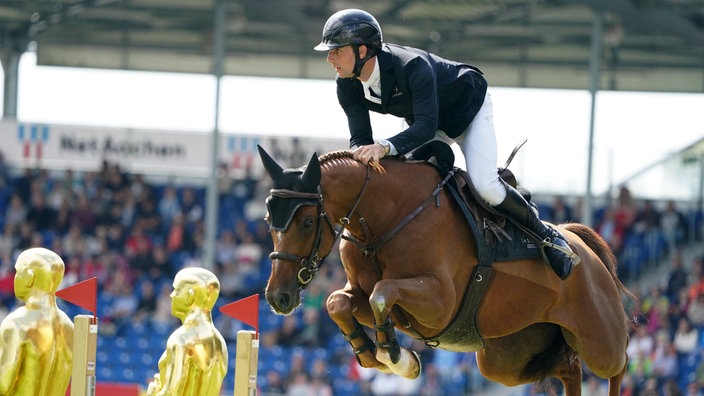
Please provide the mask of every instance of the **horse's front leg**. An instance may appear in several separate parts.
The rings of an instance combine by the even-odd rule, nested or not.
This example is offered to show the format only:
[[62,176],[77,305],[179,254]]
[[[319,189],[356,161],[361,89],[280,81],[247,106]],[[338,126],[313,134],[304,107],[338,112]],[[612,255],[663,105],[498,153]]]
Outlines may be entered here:
[[373,321],[373,315],[367,299],[358,289],[353,289],[348,282],[345,288],[333,292],[328,298],[326,305],[330,318],[337,324],[345,338],[350,344],[357,360],[362,367],[373,368],[385,373],[390,373],[391,371],[387,366],[376,358],[376,346],[359,322],[369,327]]
[[408,279],[383,279],[376,284],[369,300],[373,315],[377,338],[377,360],[385,363],[396,374],[412,379],[420,375],[421,369],[419,357],[416,353],[400,347],[397,340],[391,313],[394,305],[401,307],[411,316],[415,318],[422,318],[423,325],[440,330],[444,328],[450,319],[455,300],[451,292],[444,291],[436,277],[432,276],[425,276]]

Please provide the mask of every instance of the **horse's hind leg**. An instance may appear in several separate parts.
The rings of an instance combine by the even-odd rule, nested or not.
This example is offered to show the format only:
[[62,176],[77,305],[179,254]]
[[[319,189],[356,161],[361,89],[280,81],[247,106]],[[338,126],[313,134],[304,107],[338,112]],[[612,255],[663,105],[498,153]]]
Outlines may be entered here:
[[626,362],[622,370],[616,375],[608,379],[608,396],[619,396],[621,392],[621,387],[622,381],[628,367],[628,358],[626,355]]
[[552,324],[543,323],[532,325],[516,333],[497,338],[485,339],[486,347],[477,353],[477,362],[481,373],[488,379],[510,386],[531,383],[540,382],[549,377],[556,377],[562,382],[565,388],[565,395],[570,396],[580,395],[582,374],[580,361],[576,353],[567,346],[562,337],[558,326]]

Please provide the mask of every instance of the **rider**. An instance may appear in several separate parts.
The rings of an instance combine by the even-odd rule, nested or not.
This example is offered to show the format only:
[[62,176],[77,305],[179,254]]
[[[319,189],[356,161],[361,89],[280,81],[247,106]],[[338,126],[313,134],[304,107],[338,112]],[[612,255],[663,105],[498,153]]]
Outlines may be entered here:
[[[321,42],[314,49],[327,52],[327,61],[337,72],[337,94],[339,102],[347,116],[353,157],[365,164],[373,163],[387,155],[403,155],[434,139],[443,140],[456,139],[463,135],[467,171],[479,195],[489,204],[499,211],[535,233],[546,242],[543,251],[551,267],[561,279],[565,279],[579,259],[571,250],[562,234],[553,228],[543,223],[520,193],[499,178],[497,170],[497,151],[491,98],[487,90],[487,83],[480,70],[472,66],[448,60],[419,49],[383,42],[381,27],[372,15],[360,9],[345,9],[332,15],[324,25]],[[390,114],[404,118],[409,127],[392,137],[375,143],[372,134],[369,110],[379,113]]]

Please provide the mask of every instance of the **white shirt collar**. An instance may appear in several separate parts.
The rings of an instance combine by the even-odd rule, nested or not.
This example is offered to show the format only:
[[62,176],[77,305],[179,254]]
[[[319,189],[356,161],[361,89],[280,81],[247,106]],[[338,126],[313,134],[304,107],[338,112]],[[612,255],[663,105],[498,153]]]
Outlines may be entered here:
[[380,103],[381,99],[371,96],[369,90],[370,88],[376,93],[380,96],[381,95],[380,78],[379,66],[378,62],[378,58],[375,57],[374,66],[372,73],[368,80],[361,82],[363,87],[364,93],[366,98],[371,101],[376,103]]

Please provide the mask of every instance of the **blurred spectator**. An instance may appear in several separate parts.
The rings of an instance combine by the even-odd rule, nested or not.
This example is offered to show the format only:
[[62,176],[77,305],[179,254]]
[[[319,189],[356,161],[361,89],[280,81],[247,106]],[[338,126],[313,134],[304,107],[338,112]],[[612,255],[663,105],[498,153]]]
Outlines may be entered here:
[[652,358],[652,375],[657,379],[658,383],[662,384],[669,380],[676,380],[678,373],[678,358],[676,348],[670,341],[667,335],[664,334],[660,337],[658,337],[658,341],[654,350]]
[[634,362],[641,358],[650,356],[654,348],[654,339],[648,332],[647,325],[641,324],[636,327],[633,335],[631,337],[627,349],[627,354],[631,362]]
[[572,207],[567,204],[564,197],[559,195],[554,198],[551,208],[550,212],[549,221],[555,224],[560,224],[575,221],[575,217],[573,213]]
[[690,321],[693,326],[700,328],[704,328],[704,292],[700,292],[695,299],[690,302],[687,308],[686,312],[686,316]]
[[79,226],[81,230],[92,230],[97,224],[98,217],[95,211],[94,206],[85,194],[78,194],[76,206],[72,211],[69,220],[71,224],[74,224]]
[[627,233],[631,231],[631,227],[636,215],[636,207],[631,196],[630,191],[627,187],[623,186],[619,189],[619,193],[614,210],[613,215],[615,223],[615,228],[625,235]]
[[154,283],[149,280],[143,280],[140,282],[139,295],[139,300],[136,307],[135,319],[140,322],[152,317],[157,308],[157,296]]
[[54,183],[51,188],[47,195],[47,205],[52,209],[57,212],[58,212],[63,205],[67,202],[73,201],[73,196],[68,194],[62,183]]
[[154,199],[146,192],[145,196],[137,202],[134,217],[134,222],[141,222],[146,234],[155,235],[161,231],[161,217],[158,212]]
[[278,396],[286,394],[286,389],[280,372],[276,370],[268,370],[265,374],[265,380],[263,385],[260,390],[262,395]]
[[119,328],[124,324],[132,320],[137,310],[139,302],[136,295],[133,293],[132,286],[127,278],[124,276],[122,271],[113,271],[112,281],[106,287],[105,293],[110,296],[111,302],[105,314],[107,320]]
[[623,243],[625,231],[616,219],[615,213],[615,209],[611,207],[607,207],[599,223],[595,226],[595,230],[598,232],[611,248],[614,253],[618,254],[621,250]]
[[697,349],[699,337],[699,333],[698,329],[693,327],[690,322],[685,316],[679,320],[677,329],[674,336],[673,343],[679,356],[687,356],[694,353]]
[[310,371],[312,390],[311,395],[320,396],[332,396],[333,394],[331,377],[329,376],[330,371],[327,363],[324,359],[318,358],[313,361]]
[[10,197],[9,203],[5,209],[5,224],[15,227],[18,226],[26,221],[28,210],[20,195],[14,192]]
[[158,326],[165,326],[174,325],[177,323],[171,312],[171,304],[172,306],[170,295],[172,291],[172,287],[170,283],[164,283],[159,290],[156,300],[156,308],[152,318],[153,323]]
[[161,217],[163,225],[165,229],[169,228],[173,219],[176,215],[180,214],[182,210],[178,199],[176,187],[170,184],[164,187],[161,198],[159,199],[158,206],[158,212]]
[[660,286],[656,284],[655,285],[651,285],[649,293],[643,299],[641,305],[641,312],[646,316],[648,331],[651,334],[655,332],[663,323],[668,321],[668,315],[670,307],[670,300],[667,295],[663,294]]
[[232,186],[232,192],[235,197],[240,198],[246,200],[250,200],[254,198],[256,191],[258,180],[252,175],[252,166],[247,166],[244,171],[244,175],[235,179]]
[[316,308],[304,309],[300,334],[297,344],[310,348],[314,348],[323,343],[326,338],[324,333],[320,316],[321,312],[321,308]]
[[687,241],[689,231],[686,216],[680,211],[677,208],[673,200],[667,201],[665,209],[661,216],[661,227],[668,245],[669,252],[673,252],[680,248]]
[[31,203],[27,214],[26,221],[36,230],[42,231],[49,230],[55,225],[56,212],[48,206],[46,204],[44,196],[40,194],[32,194]]
[[17,178],[14,183],[14,191],[20,198],[22,202],[30,202],[31,196],[31,186],[34,179],[34,171],[28,167],[24,169],[22,175]]
[[687,386],[684,396],[703,396],[702,389],[701,385],[696,381],[691,381]]
[[281,327],[273,330],[267,334],[263,335],[265,337],[269,339],[268,345],[277,345],[287,347],[297,346],[301,344],[300,336],[302,328],[299,323],[299,319],[297,315],[289,315],[283,318]]
[[220,266],[227,264],[233,263],[237,261],[237,245],[234,234],[231,230],[223,230],[223,231],[215,242],[215,252],[214,254],[216,263]]
[[151,254],[154,245],[150,237],[146,234],[141,221],[137,221],[133,226],[131,232],[127,237],[125,241],[125,254],[132,268],[139,274],[145,273],[151,264]]
[[254,238],[251,233],[247,232],[241,235],[241,239],[235,249],[236,259],[240,265],[251,266],[253,271],[258,271],[258,265],[263,255],[262,247],[254,241]]
[[196,223],[203,220],[204,212],[203,208],[197,199],[195,190],[191,187],[183,187],[181,191],[181,202],[182,212],[184,215],[185,222],[187,226],[191,226]]
[[8,184],[10,180],[10,172],[9,167],[5,159],[4,152],[0,151],[0,189],[5,188]]
[[687,272],[683,266],[683,260],[682,255],[678,252],[674,252],[670,259],[670,267],[667,274],[666,281],[666,287],[665,292],[669,298],[673,299],[677,298],[680,291],[688,285],[688,276]]
[[224,161],[220,161],[218,165],[216,176],[217,180],[217,187],[218,193],[221,198],[231,195],[233,193],[233,189],[234,183],[230,172],[230,168],[228,163]]
[[314,386],[311,382],[309,375],[304,371],[302,372],[296,372],[289,381],[287,385],[287,389],[286,396],[309,396],[316,395]]

